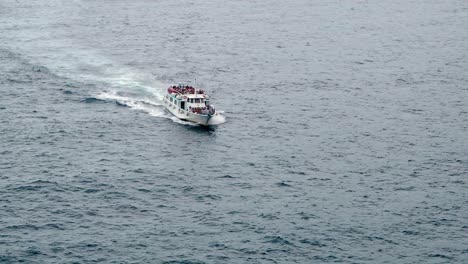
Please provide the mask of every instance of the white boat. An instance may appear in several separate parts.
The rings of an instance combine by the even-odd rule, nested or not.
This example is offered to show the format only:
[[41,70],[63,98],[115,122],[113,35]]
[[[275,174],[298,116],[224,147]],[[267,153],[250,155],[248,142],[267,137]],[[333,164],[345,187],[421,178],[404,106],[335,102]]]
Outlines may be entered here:
[[180,120],[187,121],[202,125],[207,126],[211,118],[218,115],[213,105],[210,104],[209,98],[202,89],[198,89],[191,86],[183,85],[176,86],[171,86],[167,89],[167,93],[163,99],[163,105],[168,111]]

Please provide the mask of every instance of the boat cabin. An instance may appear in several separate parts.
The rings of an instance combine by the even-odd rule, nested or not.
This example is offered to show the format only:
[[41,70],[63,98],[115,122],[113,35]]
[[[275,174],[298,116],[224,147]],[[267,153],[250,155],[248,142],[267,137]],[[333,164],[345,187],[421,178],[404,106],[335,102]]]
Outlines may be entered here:
[[173,86],[169,87],[163,100],[164,106],[168,111],[180,119],[185,120],[204,125],[207,125],[211,117],[217,114],[215,108],[211,105],[207,95],[201,89],[197,89],[191,86],[178,85],[180,86]]
[[168,88],[168,94],[166,95],[166,99],[174,108],[178,108],[180,112],[184,112],[186,115],[190,112],[196,114],[206,115],[215,113],[215,109],[210,105],[210,101],[204,91],[190,86],[172,86]]
[[176,106],[185,110],[189,108],[190,107],[205,107],[211,105],[209,104],[210,100],[205,97],[198,95],[189,95],[171,94],[167,94],[166,97],[168,100]]

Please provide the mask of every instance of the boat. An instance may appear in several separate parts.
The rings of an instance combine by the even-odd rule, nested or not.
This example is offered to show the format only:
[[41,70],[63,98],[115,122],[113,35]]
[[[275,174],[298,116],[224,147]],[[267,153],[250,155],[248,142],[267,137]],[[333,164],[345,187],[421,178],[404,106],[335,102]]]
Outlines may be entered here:
[[211,105],[209,97],[203,90],[187,85],[177,85],[179,86],[172,85],[167,89],[167,93],[163,99],[163,104],[166,110],[176,117],[181,120],[186,121],[205,126],[208,126],[210,119],[218,115],[213,105]]

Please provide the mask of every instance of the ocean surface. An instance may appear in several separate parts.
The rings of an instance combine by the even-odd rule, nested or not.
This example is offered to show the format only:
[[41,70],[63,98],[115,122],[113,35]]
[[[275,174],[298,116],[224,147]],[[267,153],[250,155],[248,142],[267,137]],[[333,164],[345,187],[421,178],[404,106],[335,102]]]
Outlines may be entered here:
[[[0,0],[0,263],[392,263],[468,263],[468,0],[293,0],[289,1],[269,0],[179,0],[69,0]],[[161,99],[170,84],[188,83],[207,90],[221,116],[206,128],[179,121],[163,109]]]

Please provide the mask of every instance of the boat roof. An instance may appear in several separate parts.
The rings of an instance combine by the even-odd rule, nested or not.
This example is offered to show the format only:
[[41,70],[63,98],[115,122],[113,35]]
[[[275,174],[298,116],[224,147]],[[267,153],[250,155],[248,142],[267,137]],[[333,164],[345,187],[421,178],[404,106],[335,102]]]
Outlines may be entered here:
[[204,98],[207,96],[203,94],[182,94],[183,96],[187,96],[187,98]]
[[204,92],[202,89],[198,89],[194,87],[190,86],[182,86],[178,85],[180,86],[170,86],[168,89],[168,94],[174,97],[181,96],[185,99],[185,98],[196,99],[207,99],[208,97]]

